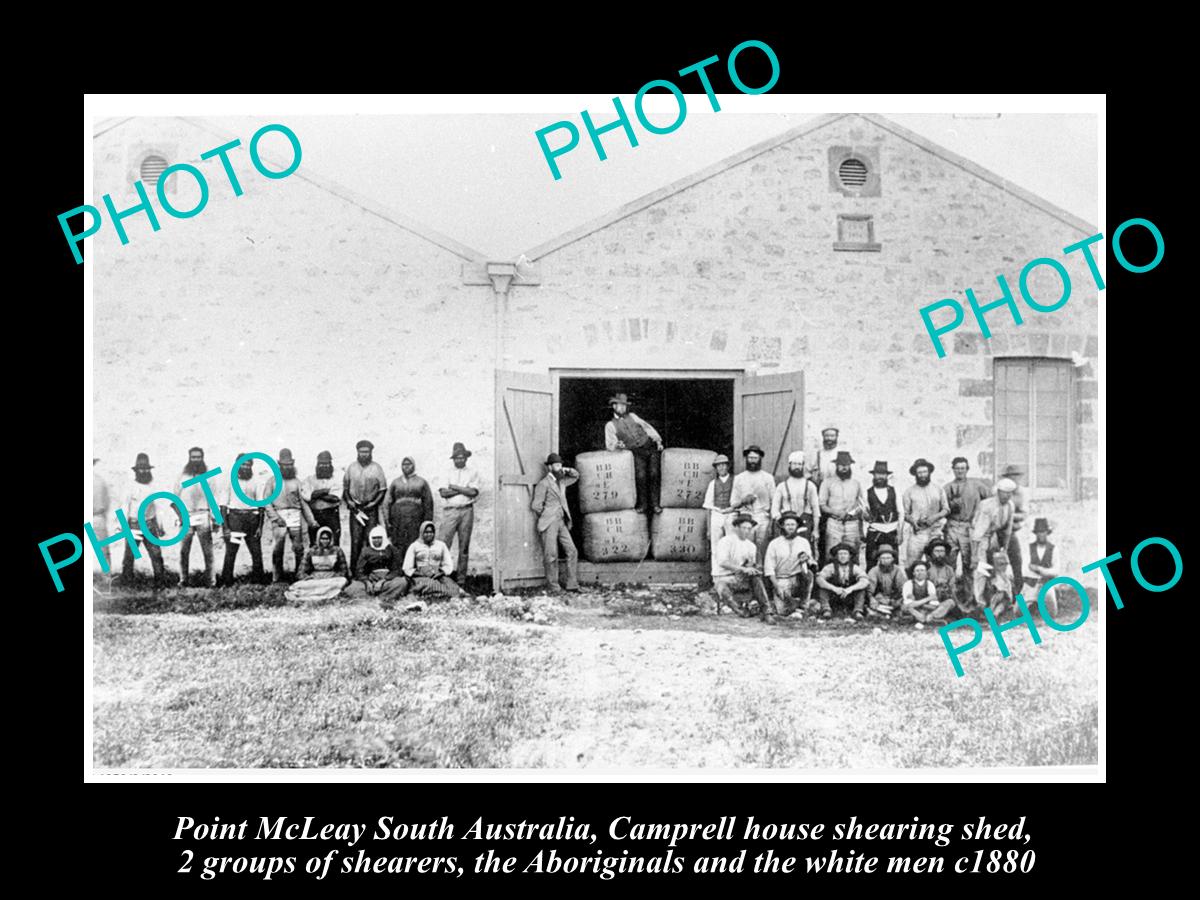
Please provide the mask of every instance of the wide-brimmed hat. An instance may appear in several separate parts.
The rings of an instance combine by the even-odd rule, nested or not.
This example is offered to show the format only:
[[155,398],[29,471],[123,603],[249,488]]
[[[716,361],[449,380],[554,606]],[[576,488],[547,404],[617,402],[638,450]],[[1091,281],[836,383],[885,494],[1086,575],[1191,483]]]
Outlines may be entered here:
[[548,454],[545,463],[546,466],[556,463],[561,464],[563,461],[561,456],[558,453],[552,452]]
[[456,456],[462,455],[468,458],[472,455],[471,451],[467,450],[462,442],[455,442],[451,453],[450,458],[454,458]]
[[850,553],[852,559],[857,556],[857,552],[855,548],[846,542],[841,542],[831,547],[829,553],[830,558],[835,558],[839,550],[844,549]]
[[910,563],[906,570],[906,573],[909,579],[912,580],[914,571],[917,565],[924,565],[928,571],[931,567],[929,560],[924,557],[919,557],[911,563]]
[[909,474],[915,477],[917,468],[924,466],[928,468],[931,474],[935,470],[935,466],[931,462],[924,458],[918,458],[910,467]]
[[627,394],[623,392],[618,392],[609,397],[607,402],[610,405],[617,403],[629,405],[630,402]]
[[1011,477],[1017,475],[1023,475],[1025,471],[1015,464],[1008,464],[1001,473],[1001,477]]
[[294,465],[295,461],[291,450],[287,448],[284,448],[279,451],[277,462],[281,465]]
[[148,453],[137,453],[135,464],[132,468],[134,471],[143,470],[148,470],[154,468],[150,463]]
[[886,461],[876,460],[874,467],[868,471],[868,474],[884,474],[889,475],[894,473],[889,469]]
[[731,462],[730,458],[724,454],[719,454],[713,459],[712,466],[714,469],[718,463],[730,464]]
[[850,453],[844,450],[839,450],[837,456],[834,461],[835,465],[851,465],[855,462]]
[[796,521],[797,525],[803,525],[800,515],[793,511],[789,510],[784,512],[780,515],[778,520],[780,524],[786,519],[791,519]]
[[751,516],[744,514],[739,514],[734,517],[732,524],[734,527],[744,523],[755,524],[755,520]]
[[356,445],[356,450],[363,449],[374,450],[374,444],[370,441],[366,439],[358,441]]
[[1042,517],[1039,517],[1034,520],[1033,531],[1035,534],[1041,532],[1050,533],[1054,530],[1050,526],[1047,519]]
[[743,451],[743,457],[748,456],[751,452],[756,453],[761,457],[765,458],[765,453],[761,447],[756,444],[750,444]]
[[925,549],[925,553],[931,558],[933,549],[938,546],[943,547],[946,551],[948,556],[954,550],[949,541],[942,537],[935,537],[928,542]]
[[891,554],[895,559],[897,555],[895,548],[889,544],[881,544],[876,550],[876,559],[885,552]]
[[318,463],[332,463],[332,456],[331,452],[326,450],[318,453],[317,460]]

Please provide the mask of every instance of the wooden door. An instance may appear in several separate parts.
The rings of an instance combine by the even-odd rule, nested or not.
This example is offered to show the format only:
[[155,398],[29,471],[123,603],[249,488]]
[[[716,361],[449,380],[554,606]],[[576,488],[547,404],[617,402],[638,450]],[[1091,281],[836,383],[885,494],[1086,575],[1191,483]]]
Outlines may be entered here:
[[738,381],[735,399],[735,471],[742,471],[744,467],[742,452],[747,445],[758,444],[764,451],[763,470],[772,473],[777,480],[787,475],[786,458],[792,450],[803,449],[803,411],[804,389],[803,371],[757,375],[745,375]]
[[540,541],[536,532],[536,518],[530,507],[534,485],[545,475],[544,460],[554,448],[556,406],[550,374],[496,371],[496,488],[494,585],[500,590],[544,583],[544,575]]

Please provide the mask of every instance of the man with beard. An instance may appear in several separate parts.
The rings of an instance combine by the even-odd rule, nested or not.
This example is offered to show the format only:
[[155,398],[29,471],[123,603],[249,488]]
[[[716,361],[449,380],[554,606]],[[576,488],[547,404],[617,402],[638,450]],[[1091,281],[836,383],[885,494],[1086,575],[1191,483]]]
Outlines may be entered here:
[[760,618],[771,624],[775,624],[776,618],[766,591],[762,571],[757,562],[757,546],[751,539],[757,527],[755,519],[741,512],[735,516],[731,525],[732,531],[724,536],[718,544],[717,574],[714,578],[714,591],[716,595],[716,612],[720,614],[722,605],[726,605],[734,612],[743,617],[750,616],[749,603],[743,604],[738,602],[735,595],[741,592],[749,592],[758,605]]
[[340,546],[341,527],[340,514],[342,491],[342,479],[336,478],[331,451],[321,451],[318,455],[314,474],[305,478],[302,484],[301,497],[308,505],[316,525],[310,529],[309,536],[310,544],[315,544],[317,533],[321,527],[330,528],[333,546]]
[[843,450],[838,452],[835,462],[835,476],[822,481],[819,491],[819,501],[821,514],[825,523],[826,559],[832,559],[834,546],[841,545],[849,547],[853,560],[857,561],[861,540],[861,519],[864,513],[865,503],[861,485],[851,477],[854,460],[848,452]]
[[[821,431],[821,441],[806,457],[808,468],[808,476],[818,489],[825,480],[836,478],[836,460],[839,452],[838,448],[840,433],[838,428],[829,425]],[[815,540],[814,549],[819,555],[823,555],[825,547],[825,528],[828,521],[821,521],[818,528],[814,533]]]
[[991,569],[988,563],[994,549],[998,548],[1006,552],[1011,535],[1014,513],[1012,497],[1017,488],[1016,483],[1006,477],[997,482],[994,495],[979,502],[972,525],[973,558],[978,562],[972,572],[973,586],[973,596],[977,607],[982,608],[986,603],[984,591]]
[[781,535],[772,540],[768,546],[764,561],[764,575],[774,587],[775,610],[779,616],[786,618],[798,609],[805,610],[811,599],[813,584],[812,570],[815,566],[811,546],[807,538],[799,534],[800,516],[791,510],[782,513],[779,520]]
[[788,476],[774,490],[771,508],[771,518],[782,533],[781,518],[785,512],[794,512],[798,518],[798,533],[811,543],[819,526],[820,514],[818,490],[814,482],[805,476],[805,457],[803,451],[793,451],[788,458]]
[[426,521],[419,524],[419,538],[410,544],[406,550],[401,570],[407,578],[406,592],[432,599],[448,599],[458,597],[461,592],[450,576],[454,572],[450,548],[442,540],[437,539],[433,521]]
[[910,468],[910,473],[915,479],[915,484],[905,490],[902,501],[904,517],[911,530],[905,542],[904,565],[908,566],[924,554],[925,547],[932,538],[942,535],[945,520],[949,514],[949,507],[943,490],[930,482],[935,466],[925,458],[918,458]]
[[876,565],[879,547],[884,544],[898,545],[900,515],[895,489],[887,483],[891,474],[886,461],[877,460],[871,472],[873,484],[866,492],[866,561],[868,569]]
[[731,495],[731,506],[752,518],[754,525],[752,538],[757,548],[757,562],[762,565],[770,538],[771,520],[771,505],[776,486],[774,477],[761,469],[765,454],[761,447],[752,444],[744,449],[745,470],[734,477]]
[[434,519],[434,501],[429,482],[417,475],[413,457],[405,457],[402,461],[402,475],[393,481],[389,487],[383,503],[384,516],[388,524],[391,542],[399,549],[405,550],[414,542],[420,539],[421,522]]
[[715,457],[712,465],[716,474],[707,486],[702,507],[710,512],[709,527],[711,574],[714,578],[718,574],[717,567],[717,546],[721,539],[731,528],[729,517],[734,511],[731,503],[733,478],[730,472],[730,458],[724,454],[720,454]]
[[959,456],[952,461],[953,480],[942,486],[950,509],[946,525],[946,536],[949,548],[948,559],[950,566],[954,567],[961,555],[963,576],[968,576],[975,564],[971,536],[971,526],[978,503],[989,496],[991,492],[987,484],[981,479],[968,477],[969,464],[966,458]]
[[362,547],[358,562],[354,569],[355,579],[345,589],[344,594],[347,598],[356,599],[367,597],[378,597],[382,608],[390,609],[396,600],[404,595],[407,585],[407,580],[403,572],[403,554],[388,541],[386,530],[381,524],[371,527],[366,547]]
[[846,543],[839,543],[830,548],[830,561],[816,576],[817,596],[816,604],[820,609],[822,618],[829,619],[832,614],[832,601],[837,600],[846,604],[848,614],[852,612],[855,619],[861,620],[864,616],[864,609],[869,581],[866,574],[859,569],[856,562],[857,549]]
[[173,491],[183,502],[188,514],[190,526],[183,538],[180,547],[180,565],[181,585],[186,585],[189,577],[190,552],[194,535],[198,538],[204,562],[204,587],[211,587],[213,583],[213,534],[214,522],[204,485],[199,483],[185,488],[182,483],[207,471],[203,448],[197,447],[189,448],[189,458],[181,474],[175,483]]
[[[451,547],[457,537],[458,551],[456,577],[461,582],[466,578],[468,571],[470,542],[474,518],[474,505],[480,492],[481,479],[477,469],[466,464],[472,454],[460,441],[453,445],[451,457],[452,463],[439,494],[443,498],[442,521],[437,538]],[[432,512],[423,518],[432,519]]]
[[979,595],[981,608],[989,607],[997,619],[1009,608],[1015,608],[1014,594],[1018,592],[1014,585],[1006,548],[998,547],[990,551],[990,571],[983,575]]
[[251,580],[256,583],[263,581],[263,567],[261,543],[261,533],[264,514],[262,508],[253,506],[241,498],[243,494],[249,501],[259,501],[265,496],[254,477],[253,460],[242,453],[238,458],[242,460],[236,471],[237,483],[241,495],[229,484],[220,508],[224,521],[224,558],[220,583],[226,586],[232,586],[236,559],[242,544],[248,546],[252,564]]
[[663,448],[662,438],[653,426],[628,409],[629,401],[626,393],[617,393],[608,399],[614,415],[605,425],[605,446],[609,452],[628,450],[634,454],[636,487],[635,512],[644,512],[647,506],[652,507],[655,514],[662,512],[659,504],[660,454]]
[[372,459],[373,443],[365,438],[356,444],[357,459],[347,467],[343,481],[343,494],[350,512],[351,554],[350,562],[352,570],[357,571],[357,564],[367,531],[377,524],[387,525],[381,519],[380,508],[386,494],[388,482],[381,466]]
[[[277,461],[283,481],[282,487],[275,499],[267,508],[267,515],[273,524],[274,538],[272,559],[273,563],[273,583],[283,580],[284,570],[283,566],[286,545],[290,538],[294,555],[294,569],[298,574],[304,558],[303,537],[305,524],[309,529],[315,528],[316,522],[302,495],[302,485],[297,476],[294,457],[290,449],[285,448],[280,451]],[[276,494],[275,475],[271,473],[264,486],[264,498]]]
[[929,580],[933,583],[939,601],[951,601],[951,610],[958,604],[960,593],[954,565],[950,560],[951,546],[945,537],[935,537],[926,545],[926,557],[929,563],[927,574]]
[[1018,593],[1023,587],[1023,569],[1021,545],[1018,534],[1028,513],[1027,498],[1021,483],[1024,472],[1016,465],[1008,465],[1001,474],[1001,478],[1010,479],[1016,486],[1012,496],[1013,514],[1013,523],[1008,545],[1006,549],[1011,569],[1012,580],[1017,587]]
[[868,585],[867,592],[867,614],[874,618],[890,619],[899,617],[903,589],[906,579],[904,570],[896,564],[896,550],[889,544],[881,544],[878,549],[877,562],[867,573]]
[[578,553],[570,532],[572,522],[565,490],[579,479],[578,470],[563,466],[561,455],[551,452],[546,459],[546,474],[535,486],[531,507],[537,518],[536,529],[542,544],[544,569],[549,593],[559,593],[559,551],[565,555],[566,571],[566,591],[577,592],[581,591],[578,581]]
[[[138,512],[142,502],[161,488],[153,483],[152,468],[147,453],[138,453],[133,469],[134,479],[124,504],[124,513],[130,530],[136,541],[140,542],[150,556],[153,572],[153,584],[155,591],[165,585],[165,578],[161,547],[145,539],[147,532],[159,538],[165,537],[165,531],[159,523],[159,507],[161,501],[157,499],[146,507],[143,521],[138,521]],[[127,584],[131,583],[134,570],[134,554],[136,546],[126,541],[122,566],[122,581]]]

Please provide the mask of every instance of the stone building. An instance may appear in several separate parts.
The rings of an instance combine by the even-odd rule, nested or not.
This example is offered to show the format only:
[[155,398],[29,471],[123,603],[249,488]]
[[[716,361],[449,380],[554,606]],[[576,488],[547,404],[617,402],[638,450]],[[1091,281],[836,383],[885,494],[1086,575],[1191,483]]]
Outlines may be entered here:
[[[294,450],[304,475],[323,448],[347,465],[358,437],[369,436],[389,478],[408,454],[437,487],[453,441],[465,441],[488,482],[478,506],[471,570],[497,574],[506,585],[538,583],[542,574],[526,503],[548,449],[570,455],[597,447],[607,391],[628,388],[646,400],[650,420],[680,434],[711,433],[710,449],[732,452],[753,441],[767,449],[766,467],[783,476],[788,450],[813,447],[821,426],[837,424],[862,473],[877,459],[888,460],[902,490],[913,458],[928,457],[944,481],[953,456],[967,456],[974,474],[990,478],[1008,461],[1026,467],[1037,511],[1063,523],[1056,538],[1069,565],[1094,559],[1097,479],[1097,290],[1079,253],[1063,258],[1061,248],[1097,232],[1095,227],[882,117],[851,114],[815,119],[509,260],[494,260],[306,171],[269,182],[242,160],[244,195],[237,198],[201,154],[229,138],[194,120],[132,119],[96,137],[96,192],[136,203],[130,184],[166,161],[210,166],[210,203],[195,219],[167,220],[156,234],[140,216],[128,221],[132,243],[121,247],[108,227],[95,240],[96,453],[109,477],[123,481],[137,451],[146,450],[172,481],[193,442],[207,447],[210,463],[228,466],[237,450]],[[1044,255],[1063,260],[1075,289],[1064,308],[1042,315],[1021,304],[1022,326],[1001,308],[988,316],[994,337],[984,341],[968,315],[939,359],[921,321],[920,307],[974,290],[982,303],[1000,297],[999,273],[1014,287],[1024,263]],[[1062,285],[1042,267],[1030,281],[1034,297],[1058,298]],[[646,564],[641,578],[676,580],[694,574],[686,567]],[[629,573],[590,568],[589,577],[612,580]]]

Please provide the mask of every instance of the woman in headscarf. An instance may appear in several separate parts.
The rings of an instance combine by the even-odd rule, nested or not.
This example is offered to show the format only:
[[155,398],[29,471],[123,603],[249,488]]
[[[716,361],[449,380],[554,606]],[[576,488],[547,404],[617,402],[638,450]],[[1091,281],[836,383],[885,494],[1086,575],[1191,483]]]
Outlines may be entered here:
[[421,523],[419,539],[410,544],[405,554],[402,570],[409,580],[409,591],[413,594],[431,599],[443,599],[457,597],[461,593],[457,585],[448,577],[454,570],[449,548],[443,541],[437,539],[434,523],[428,520]]
[[294,602],[321,602],[335,599],[347,584],[349,572],[344,552],[334,544],[333,530],[325,525],[317,530],[316,543],[308,549],[301,565],[301,578],[290,586],[285,597]]
[[411,457],[405,457],[402,463],[402,475],[392,482],[385,496],[383,507],[391,541],[401,553],[420,537],[419,528],[422,521],[432,519],[434,510],[433,496],[429,483],[423,478],[416,474],[415,463]]
[[403,560],[401,554],[388,540],[384,526],[376,525],[369,533],[367,544],[363,548],[358,559],[355,574],[356,580],[346,588],[346,596],[351,598],[378,597],[384,606],[388,606],[405,593],[406,580],[401,570]]

